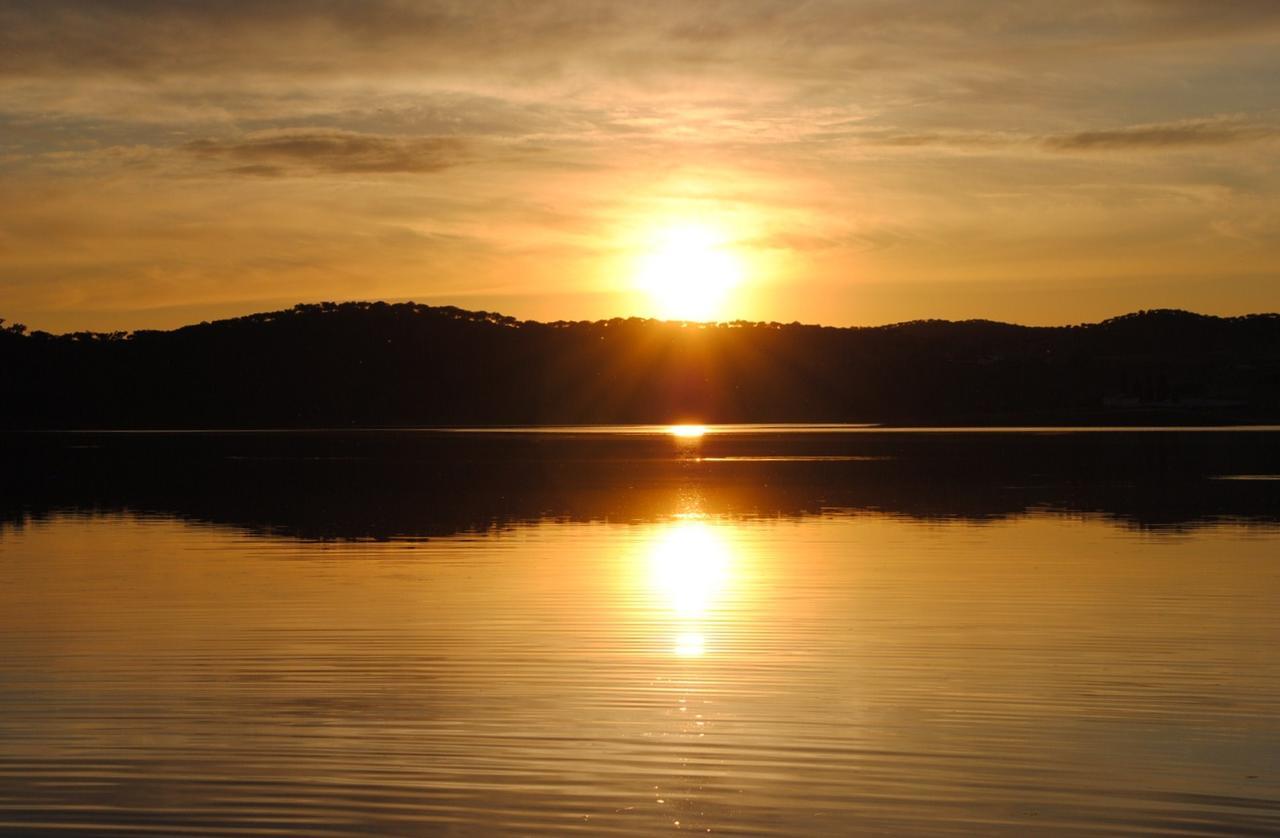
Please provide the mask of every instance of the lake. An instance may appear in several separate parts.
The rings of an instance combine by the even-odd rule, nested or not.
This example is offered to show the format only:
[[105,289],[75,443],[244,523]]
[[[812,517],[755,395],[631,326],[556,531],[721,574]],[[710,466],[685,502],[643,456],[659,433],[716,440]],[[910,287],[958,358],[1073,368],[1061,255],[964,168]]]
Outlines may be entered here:
[[8,475],[0,492],[0,831],[6,834],[469,835],[905,835],[1280,834],[1280,430],[891,430],[850,426],[754,426],[220,433],[48,433],[0,435]]

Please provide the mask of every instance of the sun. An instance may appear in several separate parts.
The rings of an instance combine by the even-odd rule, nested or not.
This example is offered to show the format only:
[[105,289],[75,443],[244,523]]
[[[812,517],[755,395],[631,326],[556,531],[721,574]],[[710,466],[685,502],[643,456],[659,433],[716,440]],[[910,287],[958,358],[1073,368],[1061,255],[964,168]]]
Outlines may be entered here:
[[639,261],[636,273],[636,285],[649,298],[654,315],[664,319],[698,321],[714,320],[722,316],[733,291],[742,283],[744,272],[740,258],[731,249],[725,235],[710,226],[690,223],[673,225],[657,231]]

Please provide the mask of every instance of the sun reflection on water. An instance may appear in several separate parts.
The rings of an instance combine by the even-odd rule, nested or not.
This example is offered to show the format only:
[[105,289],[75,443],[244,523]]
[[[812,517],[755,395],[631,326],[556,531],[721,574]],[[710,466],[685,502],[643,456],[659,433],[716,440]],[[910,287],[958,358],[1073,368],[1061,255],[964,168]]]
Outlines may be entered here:
[[683,618],[703,618],[723,587],[729,572],[730,558],[729,549],[715,529],[704,521],[695,519],[676,520],[658,539],[650,555],[651,568],[655,585],[663,594],[670,609]]
[[663,607],[676,622],[679,629],[674,648],[675,654],[682,657],[698,657],[706,652],[706,639],[703,630],[732,576],[732,552],[720,529],[701,517],[687,516],[679,518],[663,529],[654,542],[649,553],[649,567],[651,584],[660,597]]
[[705,637],[702,633],[686,632],[677,636],[674,651],[677,656],[684,657],[694,657],[701,656],[705,650]]

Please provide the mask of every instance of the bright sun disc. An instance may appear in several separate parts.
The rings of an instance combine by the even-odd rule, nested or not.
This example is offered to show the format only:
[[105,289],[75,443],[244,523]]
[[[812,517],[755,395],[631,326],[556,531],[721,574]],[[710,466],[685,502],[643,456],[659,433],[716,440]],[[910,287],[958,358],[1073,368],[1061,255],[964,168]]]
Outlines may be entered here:
[[730,293],[744,279],[741,261],[727,246],[724,237],[710,228],[699,225],[681,225],[667,228],[658,233],[651,247],[638,266],[637,285],[650,299],[657,316],[667,319],[684,320],[712,320],[721,315]]

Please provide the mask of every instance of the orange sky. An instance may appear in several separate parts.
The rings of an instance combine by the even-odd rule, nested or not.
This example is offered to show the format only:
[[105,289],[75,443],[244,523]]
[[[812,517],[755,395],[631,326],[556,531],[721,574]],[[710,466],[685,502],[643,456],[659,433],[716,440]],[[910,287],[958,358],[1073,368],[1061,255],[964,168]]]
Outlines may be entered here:
[[[1222,314],[1280,309],[1280,104],[1280,4],[1270,0],[1080,0],[1073,2],[922,0],[723,0],[719,2],[408,2],[396,0],[273,3],[47,0],[0,4],[0,316],[52,331],[166,326],[319,300],[410,299],[551,320],[680,313],[670,298],[732,261],[734,276],[709,310],[713,317],[864,325],[933,316],[1069,324],[1142,308],[1177,307]],[[713,242],[691,256],[705,275],[667,277],[658,296],[645,291],[666,244],[702,236]]]

